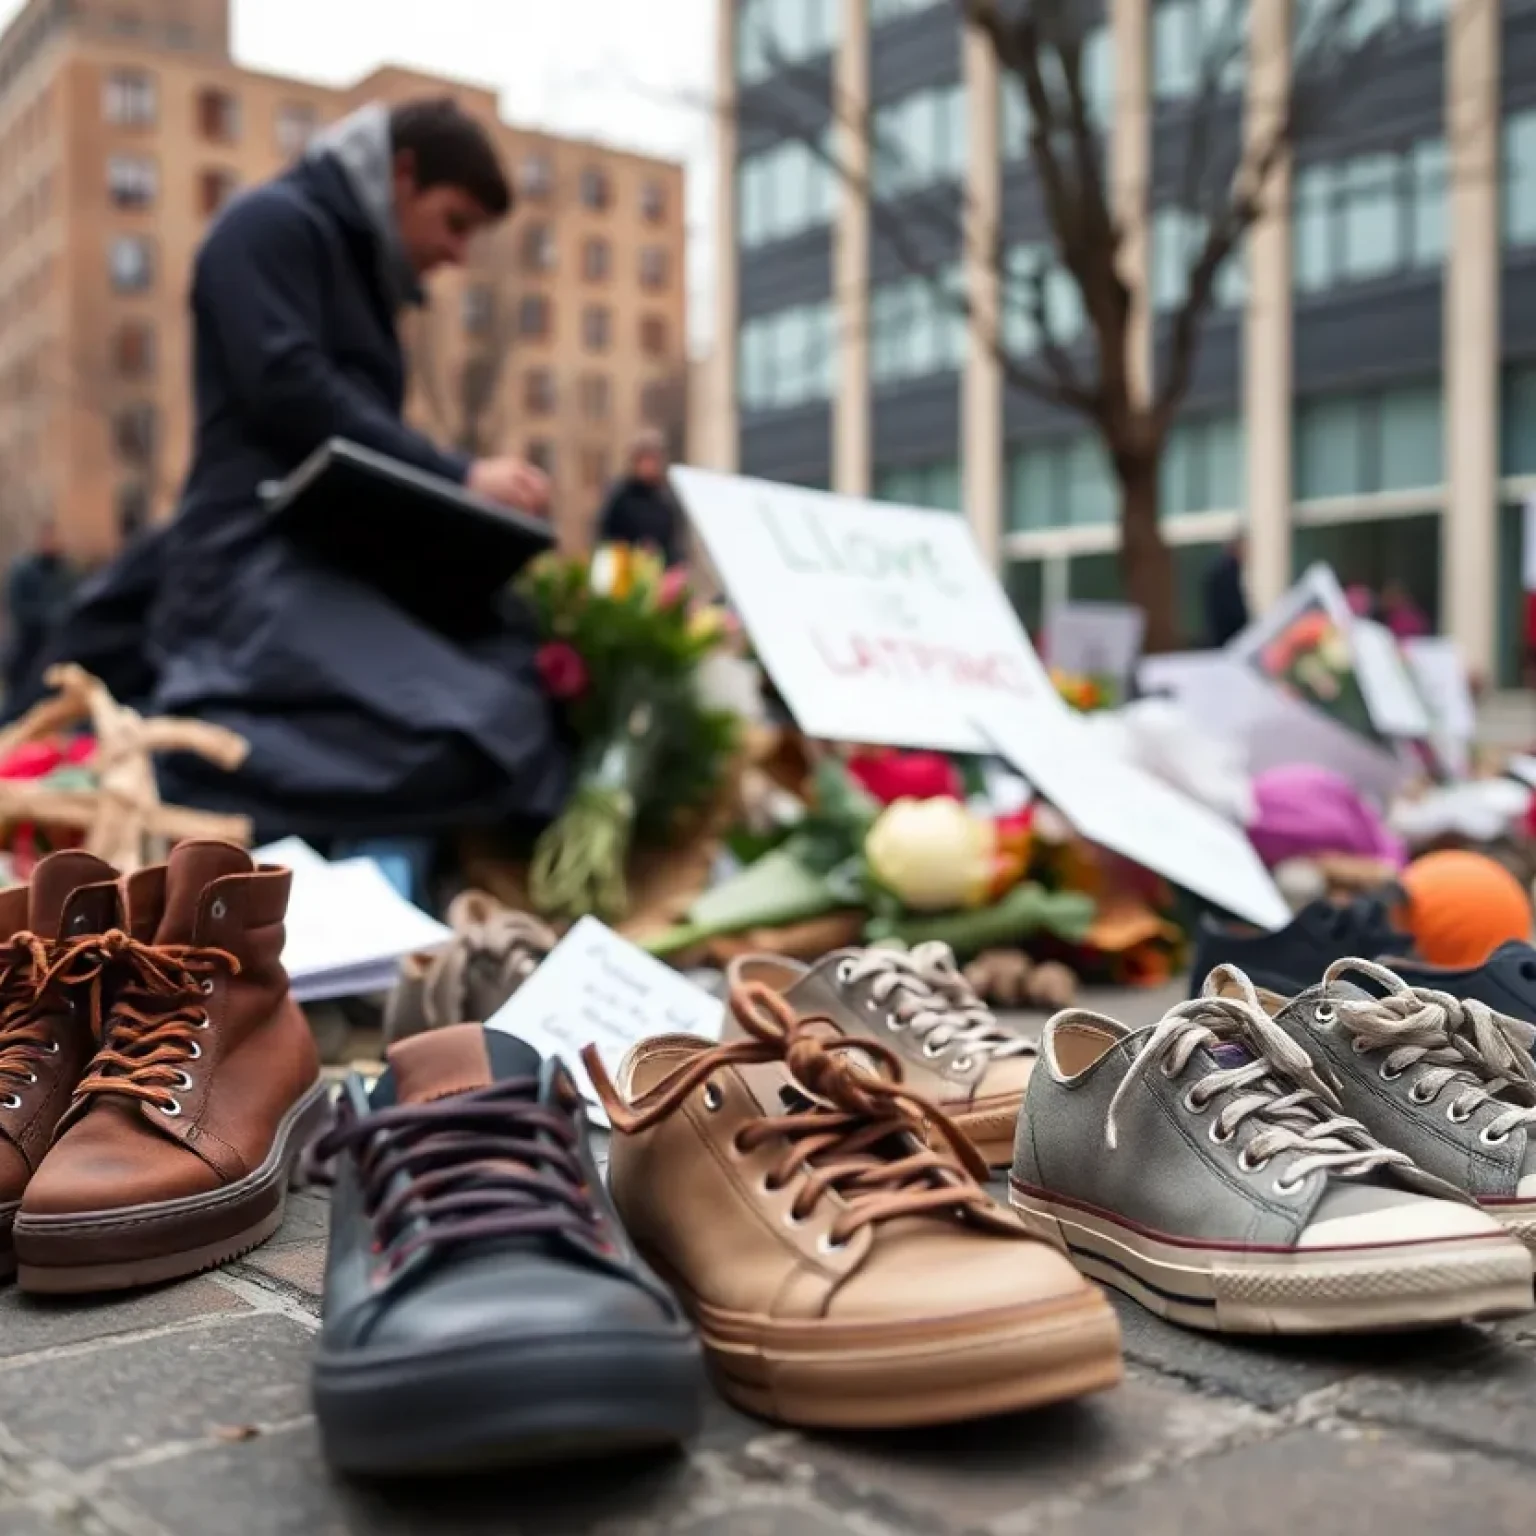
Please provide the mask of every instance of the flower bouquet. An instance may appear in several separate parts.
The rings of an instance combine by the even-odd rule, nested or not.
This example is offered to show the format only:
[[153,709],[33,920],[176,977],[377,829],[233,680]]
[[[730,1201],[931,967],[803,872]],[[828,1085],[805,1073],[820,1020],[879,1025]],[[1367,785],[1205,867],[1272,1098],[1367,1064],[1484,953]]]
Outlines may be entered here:
[[685,570],[665,570],[653,555],[624,546],[604,546],[588,561],[551,552],[529,564],[517,586],[534,613],[543,640],[536,660],[546,689],[564,708],[579,747],[575,787],[563,814],[539,837],[529,872],[529,894],[539,913],[554,921],[572,921],[589,914],[614,923],[627,913],[626,863],[633,841],[661,841],[673,834],[679,814],[705,806],[718,791],[737,745],[737,716],[707,704],[698,686],[701,665],[731,634],[731,621],[723,609],[695,601]]
[[1318,708],[1361,735],[1374,739],[1378,736],[1357,676],[1350,641],[1343,627],[1321,601],[1311,602],[1265,643],[1254,659],[1259,670],[1286,693]]

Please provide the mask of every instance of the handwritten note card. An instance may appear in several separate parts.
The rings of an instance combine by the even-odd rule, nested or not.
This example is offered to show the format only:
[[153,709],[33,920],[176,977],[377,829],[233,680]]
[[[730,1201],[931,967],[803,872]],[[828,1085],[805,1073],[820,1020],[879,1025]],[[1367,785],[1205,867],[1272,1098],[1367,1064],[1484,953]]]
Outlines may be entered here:
[[[722,1030],[722,1003],[660,961],[624,940],[596,919],[588,916],[579,921],[513,996],[488,1022],[489,1026],[518,1036],[545,1055],[558,1054],[571,1070],[589,1103],[595,1104],[595,1093],[579,1057],[583,1046],[595,1044],[606,1068],[615,1076],[626,1052],[642,1039],[659,1034],[686,1033],[716,1040]],[[602,1110],[594,1108],[592,1120],[606,1125]]]

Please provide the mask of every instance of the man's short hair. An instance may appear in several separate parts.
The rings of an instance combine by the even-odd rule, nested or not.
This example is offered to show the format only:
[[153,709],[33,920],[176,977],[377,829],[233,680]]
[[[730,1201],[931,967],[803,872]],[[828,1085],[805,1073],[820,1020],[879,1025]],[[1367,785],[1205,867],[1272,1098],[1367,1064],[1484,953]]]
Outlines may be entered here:
[[495,146],[484,126],[460,107],[450,96],[409,101],[392,109],[389,117],[392,152],[408,151],[413,155],[416,186],[420,191],[446,184],[465,190],[493,220],[504,218],[511,210],[514,197]]
[[651,456],[665,459],[667,447],[665,436],[659,431],[654,429],[643,429],[633,437],[630,447],[630,462],[634,463],[643,457]]

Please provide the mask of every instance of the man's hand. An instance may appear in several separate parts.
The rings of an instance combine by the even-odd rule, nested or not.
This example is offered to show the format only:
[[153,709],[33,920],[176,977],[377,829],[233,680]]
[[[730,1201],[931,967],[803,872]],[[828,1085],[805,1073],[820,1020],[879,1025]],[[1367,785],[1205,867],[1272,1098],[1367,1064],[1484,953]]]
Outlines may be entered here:
[[548,509],[550,487],[548,477],[540,470],[523,460],[512,456],[477,459],[472,465],[466,480],[466,489],[481,497],[525,512],[543,515]]

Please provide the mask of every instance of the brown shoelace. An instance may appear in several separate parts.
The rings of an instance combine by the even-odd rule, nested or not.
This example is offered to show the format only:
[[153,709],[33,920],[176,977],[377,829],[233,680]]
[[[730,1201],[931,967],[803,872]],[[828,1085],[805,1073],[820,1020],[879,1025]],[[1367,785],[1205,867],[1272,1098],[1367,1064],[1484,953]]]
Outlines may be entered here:
[[[182,1113],[176,1094],[193,1086],[184,1065],[203,1054],[196,1036],[210,1024],[205,1002],[216,973],[238,974],[241,965],[233,954],[211,947],[146,944],[117,929],[64,947],[49,971],[74,985],[89,987],[100,1047],[73,1095],[76,1102],[98,1095],[117,1095],[147,1102],[171,1118]],[[111,994],[104,1012],[104,991]]]
[[[754,1119],[739,1132],[736,1145],[741,1152],[781,1139],[785,1150],[766,1178],[769,1189],[778,1189],[804,1174],[790,1214],[804,1220],[826,1194],[835,1192],[846,1203],[827,1236],[831,1245],[844,1246],[861,1228],[894,1219],[938,1211],[991,1210],[993,1202],[982,1186],[988,1169],[962,1132],[934,1105],[903,1087],[900,1059],[877,1041],[843,1038],[828,1018],[799,1017],[781,996],[760,983],[744,983],[733,989],[729,1006],[749,1036],[699,1051],[631,1104],[623,1101],[593,1048],[583,1051],[583,1060],[615,1130],[630,1134],[650,1129],[677,1111],[692,1092],[716,1073],[733,1067],[782,1062],[811,1102],[806,1108]],[[937,1129],[946,1150],[921,1145],[891,1156],[892,1138],[907,1135],[922,1141],[927,1126]],[[876,1062],[888,1077],[871,1072],[860,1059]]]
[[[59,1046],[45,1020],[47,995],[58,990],[50,973],[51,944],[34,934],[23,931],[0,948],[0,1108],[19,1108],[21,1090],[37,1081],[35,1066],[47,1056],[58,1054]],[[59,1008],[67,1008],[69,1003],[60,997]]]
[[309,1160],[310,1177],[321,1184],[333,1181],[323,1169],[342,1153],[353,1155],[366,1210],[374,1229],[373,1251],[387,1276],[420,1249],[452,1243],[531,1236],[565,1236],[602,1255],[612,1255],[578,1155],[579,1135],[574,1116],[539,1100],[537,1080],[525,1077],[425,1104],[388,1106],[361,1116],[345,1097],[339,1102],[334,1125],[313,1145]]

